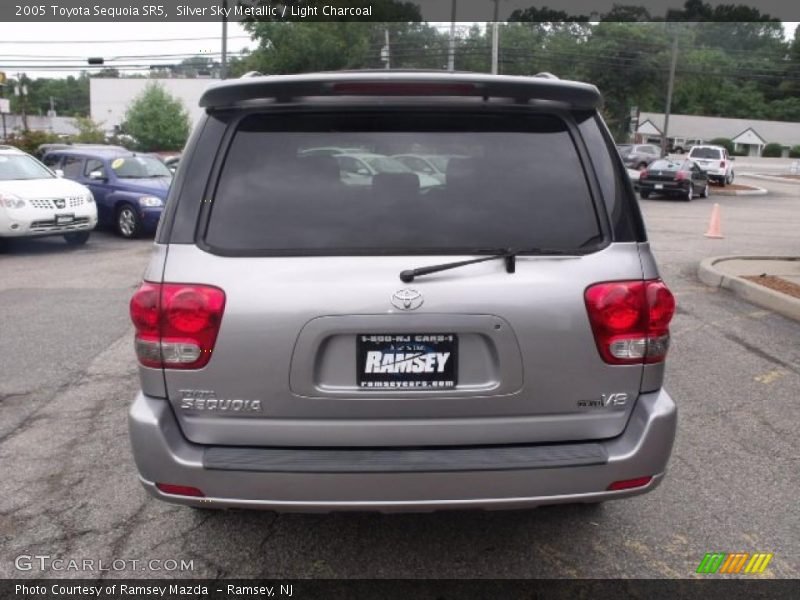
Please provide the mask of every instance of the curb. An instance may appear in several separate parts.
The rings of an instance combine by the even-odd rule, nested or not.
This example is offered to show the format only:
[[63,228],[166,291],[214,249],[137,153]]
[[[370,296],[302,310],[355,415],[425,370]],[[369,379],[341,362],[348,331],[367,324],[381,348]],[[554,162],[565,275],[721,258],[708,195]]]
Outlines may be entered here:
[[800,185],[800,180],[796,180],[784,177],[768,175],[751,173],[742,173],[738,176],[743,177],[752,178],[784,183]]
[[800,259],[796,257],[752,256],[722,256],[703,259],[698,266],[698,277],[705,284],[711,287],[728,289],[741,298],[751,303],[770,310],[793,320],[800,321],[800,299],[790,296],[751,282],[740,277],[725,275],[715,268],[716,264],[729,260],[783,260],[796,261]]
[[713,190],[709,197],[718,196],[759,196],[766,195],[769,190],[755,186],[749,186],[755,189],[749,190],[740,190],[722,191],[726,188],[712,188]]

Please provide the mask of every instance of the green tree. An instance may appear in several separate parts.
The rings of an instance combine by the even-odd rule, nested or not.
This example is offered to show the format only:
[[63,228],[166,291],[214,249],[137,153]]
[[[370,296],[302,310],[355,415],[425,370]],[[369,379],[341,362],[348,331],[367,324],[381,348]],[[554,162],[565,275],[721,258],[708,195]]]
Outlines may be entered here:
[[125,133],[132,136],[137,140],[138,148],[144,151],[156,151],[181,150],[188,138],[190,126],[188,113],[180,101],[174,98],[160,85],[156,83],[150,83],[140,95],[133,100],[126,113],[125,120],[121,126],[121,130]]
[[[250,20],[243,25],[259,46],[234,65],[235,72],[258,71],[265,74],[283,74],[330,70],[377,68],[385,66],[381,59],[381,49],[385,42],[385,30],[389,30],[392,49],[392,67],[439,65],[434,55],[435,30],[421,22],[420,8],[412,3],[393,0],[287,0],[284,4],[290,7],[318,7],[319,13],[316,21]],[[330,17],[327,21],[321,14],[323,5],[350,7],[372,7],[372,16],[367,20],[362,17],[348,19]],[[258,0],[257,4],[271,4],[270,0]]]
[[105,141],[106,137],[105,133],[99,123],[96,123],[88,117],[77,117],[75,120],[75,125],[78,129],[78,134],[71,137],[72,141],[87,144],[101,144]]

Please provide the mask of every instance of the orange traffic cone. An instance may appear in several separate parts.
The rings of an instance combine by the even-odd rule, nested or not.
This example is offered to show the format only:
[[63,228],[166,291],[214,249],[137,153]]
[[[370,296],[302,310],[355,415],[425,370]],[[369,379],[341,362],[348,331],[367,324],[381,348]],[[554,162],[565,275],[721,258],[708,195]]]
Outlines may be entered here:
[[708,229],[704,236],[710,238],[722,239],[724,237],[721,232],[721,213],[719,204],[716,202],[713,206]]

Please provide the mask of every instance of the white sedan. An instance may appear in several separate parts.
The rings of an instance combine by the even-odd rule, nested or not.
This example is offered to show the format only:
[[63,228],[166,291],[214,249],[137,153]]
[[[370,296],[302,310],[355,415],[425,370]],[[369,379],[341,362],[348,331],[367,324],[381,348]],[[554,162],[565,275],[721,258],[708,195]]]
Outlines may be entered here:
[[97,208],[90,190],[84,186],[73,181],[59,177],[32,156],[10,146],[0,146],[0,242],[4,238],[62,235],[69,245],[84,245],[97,223]]

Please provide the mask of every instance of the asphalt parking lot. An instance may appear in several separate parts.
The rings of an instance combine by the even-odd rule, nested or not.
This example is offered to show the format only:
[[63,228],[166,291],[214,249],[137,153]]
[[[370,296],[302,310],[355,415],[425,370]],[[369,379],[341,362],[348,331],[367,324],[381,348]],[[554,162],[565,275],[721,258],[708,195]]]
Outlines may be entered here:
[[[407,577],[411,578],[542,577],[691,577],[706,552],[771,552],[775,555],[763,577],[797,577],[800,572],[800,471],[797,467],[800,376],[800,324],[747,304],[727,292],[705,287],[696,277],[697,262],[707,256],[727,254],[798,254],[800,247],[800,185],[752,181],[770,191],[768,196],[697,199],[692,202],[652,199],[641,202],[662,275],[678,298],[666,387],[679,404],[679,432],[666,481],[652,494],[593,507],[562,506],[511,512],[460,512],[400,515],[360,514],[306,515],[247,512],[200,512],[152,501],[139,486],[128,446],[126,410],[138,386],[126,304],[148,260],[152,240],[125,241],[99,231],[85,248],[68,249],[59,238],[14,243],[0,258],[0,447],[5,493],[0,496],[0,577],[81,577],[92,573],[15,570],[14,557],[24,554],[83,560],[193,560],[193,570],[167,573],[132,568],[96,574],[105,576],[252,577]],[[703,238],[714,201],[721,203],[724,240]]]

